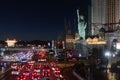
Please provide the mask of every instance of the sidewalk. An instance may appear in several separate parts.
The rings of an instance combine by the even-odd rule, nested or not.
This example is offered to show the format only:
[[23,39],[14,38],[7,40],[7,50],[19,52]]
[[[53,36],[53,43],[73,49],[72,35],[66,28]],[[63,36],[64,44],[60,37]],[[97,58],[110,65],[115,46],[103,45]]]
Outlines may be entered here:
[[1,69],[0,70],[0,75],[4,73],[4,72],[7,70],[3,68]]
[[8,71],[9,70],[11,69],[9,68],[7,69],[3,68],[1,69],[0,70],[0,76],[4,73]]
[[84,79],[77,74],[77,73],[73,71],[73,75],[75,76],[80,80],[86,80]]

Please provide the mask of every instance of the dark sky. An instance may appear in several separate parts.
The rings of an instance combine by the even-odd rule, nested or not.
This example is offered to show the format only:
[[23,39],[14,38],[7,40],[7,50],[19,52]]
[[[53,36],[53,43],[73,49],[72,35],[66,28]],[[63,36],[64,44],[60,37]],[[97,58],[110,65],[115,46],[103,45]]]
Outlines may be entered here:
[[77,18],[76,15],[76,9],[78,8],[80,9],[80,13],[86,15],[87,13],[87,4],[88,6],[90,0],[0,0],[0,40],[4,40],[4,39],[8,38],[12,39],[13,38],[24,40],[37,40],[35,39],[44,40],[49,40],[56,39],[57,37],[58,32],[63,32],[64,30],[65,20],[65,18],[67,22],[71,21]]

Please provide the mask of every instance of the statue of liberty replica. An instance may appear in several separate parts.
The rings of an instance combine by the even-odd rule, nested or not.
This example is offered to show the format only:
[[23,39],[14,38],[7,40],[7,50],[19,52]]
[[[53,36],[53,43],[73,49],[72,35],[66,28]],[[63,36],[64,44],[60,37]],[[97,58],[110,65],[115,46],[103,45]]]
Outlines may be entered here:
[[[85,23],[84,18],[84,16],[80,15],[79,14],[79,10],[77,8],[77,12],[78,24],[78,31],[79,39],[75,41],[74,47],[75,45],[75,49],[78,53],[78,57],[80,55],[85,57],[87,55],[87,51],[85,45],[86,47],[85,34],[85,30],[87,26],[87,23]],[[82,37],[82,41],[81,39]]]
[[84,41],[85,39],[85,28],[86,30],[87,23],[85,23],[84,18],[84,16],[80,15],[79,14],[79,10],[77,8],[77,12],[78,22],[78,32],[80,36]]

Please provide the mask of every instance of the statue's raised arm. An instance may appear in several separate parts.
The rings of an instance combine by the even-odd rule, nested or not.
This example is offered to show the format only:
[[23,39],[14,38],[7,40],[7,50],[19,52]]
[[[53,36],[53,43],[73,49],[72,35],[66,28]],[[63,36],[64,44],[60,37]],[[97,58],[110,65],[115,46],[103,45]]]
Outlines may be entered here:
[[78,24],[78,32],[80,36],[84,41],[85,39],[85,30],[87,26],[87,23],[85,23],[84,18],[84,16],[80,15],[79,14],[79,10],[77,8],[77,12]]
[[77,9],[77,12],[78,22],[80,22],[79,11],[79,9]]

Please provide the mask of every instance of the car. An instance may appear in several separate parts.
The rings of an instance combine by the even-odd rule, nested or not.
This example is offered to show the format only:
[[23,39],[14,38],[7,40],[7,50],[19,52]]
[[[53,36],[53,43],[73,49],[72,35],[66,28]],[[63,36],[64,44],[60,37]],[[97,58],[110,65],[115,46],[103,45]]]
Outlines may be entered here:
[[25,76],[29,76],[30,74],[30,72],[28,71],[24,71],[23,74]]
[[55,62],[51,62],[50,65],[52,67],[56,67],[57,66]]
[[19,75],[20,71],[19,69],[13,69],[11,72],[12,75]]
[[58,67],[56,66],[52,66],[51,68],[53,71],[58,69]]
[[49,77],[50,75],[50,70],[49,69],[47,70],[43,70],[42,72],[42,76],[43,76],[46,77],[44,76]]
[[41,70],[36,68],[33,70],[38,73],[40,73]]
[[11,68],[14,69],[16,69],[18,64],[17,63],[13,63],[12,65],[11,63]]
[[36,65],[38,66],[35,66],[34,71],[40,73],[41,69],[40,65]]
[[40,75],[36,72],[35,71],[32,75],[32,80],[41,80]]
[[17,77],[17,80],[27,80],[27,78],[23,75],[21,75]]
[[42,75],[45,76],[50,76],[50,73],[51,69],[48,64],[45,64],[43,67],[42,71]]
[[51,80],[48,76],[45,80]]
[[35,61],[29,61],[28,64],[30,65],[34,65]]
[[60,77],[60,74],[61,76],[60,70],[54,70],[54,76],[56,77]]
[[26,59],[22,59],[21,62],[28,62],[28,60]]
[[31,71],[32,68],[33,70],[34,65],[27,65],[25,68],[26,70]]
[[32,78],[32,80],[41,80],[40,76],[38,75],[33,75]]

